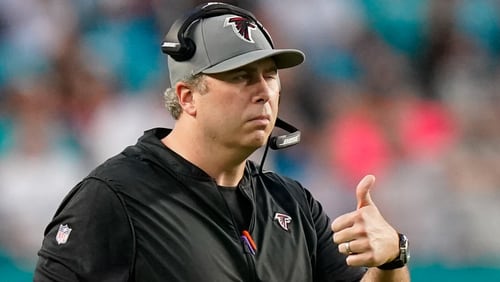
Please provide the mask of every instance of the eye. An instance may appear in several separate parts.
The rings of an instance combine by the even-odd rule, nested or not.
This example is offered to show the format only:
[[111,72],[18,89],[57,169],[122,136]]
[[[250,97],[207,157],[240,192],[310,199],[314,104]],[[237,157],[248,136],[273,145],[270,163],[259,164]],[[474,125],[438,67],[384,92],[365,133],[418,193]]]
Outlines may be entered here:
[[270,73],[263,75],[267,78],[272,78],[273,79],[277,77],[277,73]]
[[245,81],[249,79],[250,77],[250,75],[246,72],[238,72],[233,75],[231,79],[234,81]]
[[278,75],[277,71],[271,71],[273,72],[268,72],[264,74],[264,78],[267,80],[277,79]]

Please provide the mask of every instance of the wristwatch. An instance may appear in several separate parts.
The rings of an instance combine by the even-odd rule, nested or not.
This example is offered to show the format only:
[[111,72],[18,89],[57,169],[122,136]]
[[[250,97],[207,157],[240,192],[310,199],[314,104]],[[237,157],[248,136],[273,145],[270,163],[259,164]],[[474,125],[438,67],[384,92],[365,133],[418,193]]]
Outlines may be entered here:
[[400,251],[398,257],[392,261],[379,266],[378,267],[379,269],[386,270],[391,270],[403,267],[407,264],[410,258],[409,244],[409,240],[408,239],[404,234],[398,233],[399,239],[399,247]]

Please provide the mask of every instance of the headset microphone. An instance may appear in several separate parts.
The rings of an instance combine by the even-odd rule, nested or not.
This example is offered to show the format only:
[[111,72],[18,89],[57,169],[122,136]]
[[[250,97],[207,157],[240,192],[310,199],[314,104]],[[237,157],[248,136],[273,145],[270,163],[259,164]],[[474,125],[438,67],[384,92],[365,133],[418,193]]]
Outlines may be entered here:
[[263,167],[266,156],[269,148],[276,150],[286,148],[298,144],[300,141],[301,134],[299,130],[290,124],[286,122],[279,118],[278,117],[275,123],[275,127],[280,128],[290,133],[287,134],[269,137],[268,141],[266,145],[260,165],[259,171],[262,175],[263,171]]
[[274,136],[270,137],[270,141],[269,144],[270,148],[274,150],[286,148],[294,145],[299,143],[301,135],[300,131],[296,128],[290,124],[278,118],[276,121],[275,126],[285,130],[289,132],[289,134],[282,135],[278,136]]

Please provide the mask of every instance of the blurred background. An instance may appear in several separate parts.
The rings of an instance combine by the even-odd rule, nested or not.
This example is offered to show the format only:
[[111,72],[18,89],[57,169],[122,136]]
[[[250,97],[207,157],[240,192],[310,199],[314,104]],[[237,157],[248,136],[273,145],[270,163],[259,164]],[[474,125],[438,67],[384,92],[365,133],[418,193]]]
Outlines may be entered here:
[[[302,49],[308,58],[299,68],[280,71],[283,87],[280,116],[302,130],[302,144],[286,150],[270,152],[266,167],[300,180],[320,200],[332,218],[355,208],[355,185],[367,172],[377,176],[377,183],[371,194],[385,218],[410,238],[412,253],[412,281],[500,281],[500,0],[307,0],[260,0],[256,1],[225,1],[248,9],[256,15],[271,33],[277,47]],[[170,127],[174,122],[163,106],[162,94],[169,85],[166,58],[160,51],[161,40],[174,20],[200,1],[148,0],[0,0],[0,281],[30,281],[45,228],[65,194],[94,167],[136,141],[144,130],[157,126]]]

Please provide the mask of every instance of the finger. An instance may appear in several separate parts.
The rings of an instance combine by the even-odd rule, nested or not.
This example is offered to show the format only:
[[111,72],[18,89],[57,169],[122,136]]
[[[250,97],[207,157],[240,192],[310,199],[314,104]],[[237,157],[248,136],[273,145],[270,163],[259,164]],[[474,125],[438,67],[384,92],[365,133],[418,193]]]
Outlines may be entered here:
[[333,232],[337,232],[347,228],[352,227],[354,223],[355,213],[356,212],[351,212],[342,215],[338,217],[332,222],[331,227],[331,228]]
[[333,237],[333,241],[337,244],[339,244],[353,240],[355,236],[353,235],[355,234],[353,228],[351,227],[338,231],[339,232],[334,232]]
[[359,266],[372,267],[377,266],[373,258],[373,255],[369,252],[363,252],[361,253],[354,253],[350,255],[347,256],[346,261],[347,265],[352,266]]
[[359,209],[366,206],[373,205],[374,205],[369,192],[375,181],[375,177],[372,175],[366,175],[359,183],[356,188],[357,208],[358,209]]

